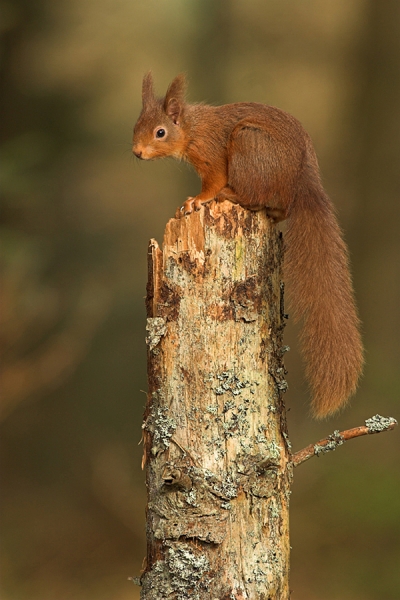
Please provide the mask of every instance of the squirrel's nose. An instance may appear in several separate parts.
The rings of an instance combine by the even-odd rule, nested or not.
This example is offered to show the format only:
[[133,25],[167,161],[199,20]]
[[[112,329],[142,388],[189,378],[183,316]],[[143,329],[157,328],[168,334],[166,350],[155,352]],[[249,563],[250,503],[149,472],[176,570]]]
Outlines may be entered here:
[[142,157],[142,151],[138,150],[133,150],[134,155],[138,158],[141,159]]

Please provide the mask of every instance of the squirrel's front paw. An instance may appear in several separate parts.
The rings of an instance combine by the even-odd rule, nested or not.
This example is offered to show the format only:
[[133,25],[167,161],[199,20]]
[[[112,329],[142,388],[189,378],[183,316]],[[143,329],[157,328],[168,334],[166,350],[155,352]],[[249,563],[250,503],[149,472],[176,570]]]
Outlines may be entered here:
[[179,219],[183,217],[192,213],[193,211],[193,206],[194,198],[189,197],[181,207],[176,209],[175,218]]
[[198,211],[204,203],[204,201],[197,197],[188,197],[180,209],[181,216],[185,216],[190,214],[194,211]]
[[181,218],[193,212],[193,198],[188,198],[184,204],[179,208],[176,209],[175,215],[175,219],[183,219]]
[[182,215],[186,215],[191,214],[196,207],[195,198],[193,197],[188,197],[186,201],[184,203],[180,210]]
[[176,218],[179,218],[190,214],[194,211],[199,211],[204,204],[208,203],[214,199],[212,198],[203,199],[199,196],[194,197],[188,197],[180,209],[177,213]]

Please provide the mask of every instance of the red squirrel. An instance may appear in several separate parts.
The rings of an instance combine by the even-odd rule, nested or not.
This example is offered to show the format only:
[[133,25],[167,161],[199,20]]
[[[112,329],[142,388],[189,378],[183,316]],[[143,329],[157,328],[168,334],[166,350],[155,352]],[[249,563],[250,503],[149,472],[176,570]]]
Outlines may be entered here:
[[284,275],[289,285],[291,303],[296,320],[302,320],[301,346],[312,395],[313,414],[318,418],[333,414],[344,405],[356,389],[363,365],[363,350],[349,269],[347,249],[334,213],[334,208],[322,185],[316,156],[310,137],[295,118],[280,109],[259,103],[236,103],[219,106],[186,103],[185,98],[186,83],[184,75],[178,75],[171,83],[163,99],[154,95],[152,74],[148,72],[143,79],[142,93],[143,109],[134,128],[133,152],[138,158],[146,160],[171,156],[191,163],[201,178],[202,190],[197,196],[188,198],[182,208],[182,215],[186,215],[212,200],[222,201],[226,199],[252,210],[265,209],[268,216],[276,222],[287,219]]

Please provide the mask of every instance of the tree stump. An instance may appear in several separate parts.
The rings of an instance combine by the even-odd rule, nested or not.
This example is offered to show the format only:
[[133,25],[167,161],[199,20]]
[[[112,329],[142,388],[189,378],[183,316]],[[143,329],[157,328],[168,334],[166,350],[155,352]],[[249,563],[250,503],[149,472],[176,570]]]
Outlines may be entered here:
[[141,578],[143,600],[288,599],[289,549],[288,509],[291,479],[290,453],[282,395],[287,386],[282,358],[286,348],[282,344],[284,321],[281,270],[283,250],[281,236],[263,212],[252,212],[227,202],[215,202],[182,219],[171,219],[166,227],[162,251],[154,239],[149,244],[149,275],[147,297],[148,397],[144,420],[144,458],[148,496],[147,519],[147,562]]

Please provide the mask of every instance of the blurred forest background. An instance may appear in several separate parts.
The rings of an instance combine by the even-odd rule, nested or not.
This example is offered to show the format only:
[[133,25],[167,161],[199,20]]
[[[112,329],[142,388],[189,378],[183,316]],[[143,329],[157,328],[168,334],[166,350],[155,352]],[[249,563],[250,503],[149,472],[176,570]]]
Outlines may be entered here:
[[[289,324],[285,341],[292,347],[287,360],[290,389],[286,396],[292,445],[297,450],[335,430],[358,426],[375,413],[399,418],[400,374],[400,1],[388,0],[1,0],[2,57],[1,86],[2,287],[1,524],[2,600],[136,600],[140,591],[126,578],[139,574],[145,551],[145,485],[141,469],[141,424],[146,386],[144,305],[147,243],[152,236],[161,241],[165,224],[185,197],[199,189],[197,177],[187,166],[170,161],[145,164],[133,161],[130,146],[132,128],[140,110],[141,78],[152,68],[160,95],[177,72],[186,71],[190,80],[189,99],[216,103],[251,100],[278,106],[294,114],[311,134],[319,156],[325,185],[335,203],[349,246],[367,353],[365,375],[356,398],[344,413],[328,422],[311,421],[294,328]],[[307,463],[296,470],[291,509],[293,600],[399,600],[400,592],[400,435],[397,431],[355,440],[333,454]]]

